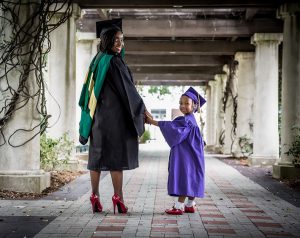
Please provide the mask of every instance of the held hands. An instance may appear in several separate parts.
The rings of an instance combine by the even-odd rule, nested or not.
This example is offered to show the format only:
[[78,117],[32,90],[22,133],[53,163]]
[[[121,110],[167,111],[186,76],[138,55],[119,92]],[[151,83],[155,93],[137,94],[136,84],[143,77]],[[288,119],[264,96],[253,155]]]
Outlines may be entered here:
[[154,120],[153,121],[153,117],[146,109],[145,111],[145,123],[152,125],[154,125],[158,126],[158,122]]
[[144,113],[145,117],[145,123],[150,124],[149,120],[152,120],[153,118],[153,117],[146,109]]

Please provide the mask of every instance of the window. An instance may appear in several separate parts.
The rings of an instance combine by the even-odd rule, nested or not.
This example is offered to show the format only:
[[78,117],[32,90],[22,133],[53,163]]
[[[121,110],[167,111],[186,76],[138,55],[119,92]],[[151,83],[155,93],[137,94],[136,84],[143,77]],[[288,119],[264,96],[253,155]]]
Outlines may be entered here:
[[154,119],[158,120],[163,119],[167,118],[166,117],[166,109],[153,109],[152,108],[151,113]]

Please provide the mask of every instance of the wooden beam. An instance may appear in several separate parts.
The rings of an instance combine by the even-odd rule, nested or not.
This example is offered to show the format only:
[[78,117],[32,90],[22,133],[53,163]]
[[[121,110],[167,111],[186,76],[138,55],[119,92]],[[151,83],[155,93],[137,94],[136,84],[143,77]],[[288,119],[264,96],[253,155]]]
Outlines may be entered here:
[[126,55],[130,54],[141,55],[177,55],[175,54],[184,55],[233,55],[237,52],[255,52],[255,46],[250,43],[250,39],[246,40],[230,42],[225,40],[211,41],[197,41],[181,40],[175,41],[157,40],[153,41],[137,40],[132,40],[125,38],[125,45]]
[[215,75],[213,74],[204,74],[206,73],[198,74],[148,74],[134,73],[133,75],[133,79],[136,81],[182,81],[182,82],[186,81],[190,81],[205,82],[211,80],[213,80]]
[[203,86],[207,84],[207,82],[195,81],[170,81],[164,80],[142,81],[138,81],[134,80],[134,83],[137,85],[149,85],[158,86],[162,85],[171,86]]
[[130,37],[194,37],[231,37],[236,36],[243,37],[247,37],[251,36],[255,33],[279,33],[283,32],[283,22],[278,19],[256,19],[250,22],[246,22],[245,20],[233,20],[228,20],[147,20],[124,20],[123,27],[125,36]]
[[199,55],[190,55],[192,56],[184,55],[158,55],[160,56],[154,55],[126,55],[125,58],[126,63],[127,62],[128,66],[159,66],[163,67],[174,66],[195,66],[193,67],[200,66],[222,66],[230,61],[230,57],[223,56]]
[[256,7],[258,6],[263,7],[278,6],[284,3],[284,0],[232,0],[185,0],[187,1],[176,0],[125,0],[74,0],[75,3],[78,3],[81,8],[183,8],[206,7],[210,8],[212,7],[216,8],[235,7],[239,8],[240,7]]
[[[241,19],[237,20],[229,19],[189,20],[181,20],[175,19],[167,20],[143,20],[123,19],[123,30],[125,37],[136,37],[140,38],[145,37],[163,37],[173,39],[179,37],[179,38],[186,37],[195,37],[193,38],[206,37],[211,38],[212,40],[218,37],[250,37],[255,33],[283,33],[283,21],[279,19],[253,19],[253,21],[248,21]],[[100,19],[97,19],[84,18],[79,20],[83,26],[82,31],[87,32],[95,32],[95,22]]]
[[231,38],[231,42],[235,42],[238,38],[238,36],[234,36]]
[[102,19],[100,20],[104,20],[108,19],[108,16],[107,9],[99,9],[98,7],[97,11],[99,15],[99,17]]
[[223,71],[223,67],[219,66],[209,67],[211,66],[206,66],[196,67],[192,66],[176,67],[162,67],[158,66],[152,67],[138,67],[133,66],[129,67],[133,74],[134,73],[153,74],[202,74],[212,74],[212,75],[225,73]]
[[258,11],[260,9],[254,8],[248,8],[246,9],[245,20],[247,21],[251,21],[254,17]]

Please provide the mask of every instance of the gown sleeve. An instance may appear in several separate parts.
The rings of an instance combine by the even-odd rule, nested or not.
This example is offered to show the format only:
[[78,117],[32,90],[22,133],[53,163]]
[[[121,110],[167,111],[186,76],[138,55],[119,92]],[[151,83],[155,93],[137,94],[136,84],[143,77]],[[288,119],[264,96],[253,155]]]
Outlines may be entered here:
[[145,129],[144,126],[144,117],[145,105],[134,84],[130,73],[126,65],[123,60],[119,57],[115,56],[111,60],[109,71],[110,73],[110,78],[108,81],[109,84],[111,79],[117,91],[117,92],[121,99],[127,111],[131,117],[133,121],[134,125],[139,136],[143,134]]
[[189,124],[185,119],[183,116],[181,116],[172,121],[159,121],[158,124],[163,135],[166,141],[170,147],[176,146],[176,145],[181,143],[182,141],[186,139],[191,129],[191,128]]

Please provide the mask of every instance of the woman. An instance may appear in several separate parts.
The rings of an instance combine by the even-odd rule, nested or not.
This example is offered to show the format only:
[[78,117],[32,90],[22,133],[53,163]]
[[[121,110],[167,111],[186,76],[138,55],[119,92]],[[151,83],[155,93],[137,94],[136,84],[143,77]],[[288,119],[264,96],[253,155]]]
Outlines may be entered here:
[[93,212],[102,212],[102,206],[99,199],[99,184],[101,171],[110,171],[114,190],[113,200],[114,214],[116,205],[119,213],[127,213],[127,208],[124,204],[122,188],[123,178],[123,170],[130,170],[138,167],[138,136],[142,135],[144,131],[144,113],[150,114],[146,110],[142,99],[136,89],[130,72],[123,60],[124,50],[123,34],[121,24],[121,19],[115,19],[106,21],[97,22],[97,37],[100,37],[100,50],[91,63],[90,68],[85,83],[83,87],[79,104],[82,108],[82,112],[80,124],[80,143],[85,144],[90,135],[90,141],[88,167],[90,172],[92,191],[90,199],[92,206]]

